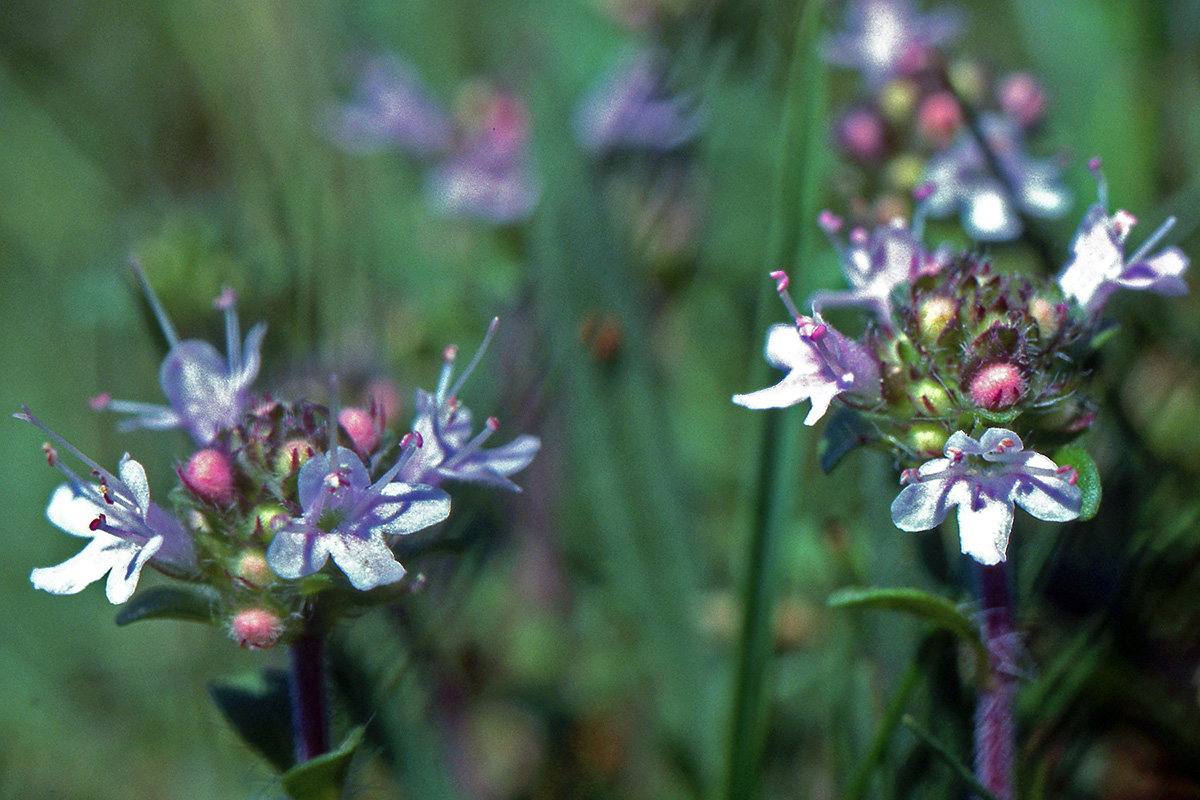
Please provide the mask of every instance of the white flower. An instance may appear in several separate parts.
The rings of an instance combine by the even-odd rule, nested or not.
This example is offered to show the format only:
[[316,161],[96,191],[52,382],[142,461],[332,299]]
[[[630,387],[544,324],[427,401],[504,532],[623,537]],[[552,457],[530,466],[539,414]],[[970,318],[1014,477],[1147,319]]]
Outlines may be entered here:
[[945,443],[944,457],[927,462],[914,470],[906,470],[901,481],[907,483],[891,506],[893,522],[904,531],[920,531],[935,527],[945,519],[951,509],[957,505],[961,551],[983,564],[995,564],[1004,561],[1016,503],[1038,519],[1057,522],[1075,519],[1081,511],[1082,495],[1075,483],[1077,477],[1072,467],[1059,468],[1050,458],[1033,451],[1024,451],[1021,439],[1012,430],[993,428],[986,431],[977,441],[961,431],[953,433]]

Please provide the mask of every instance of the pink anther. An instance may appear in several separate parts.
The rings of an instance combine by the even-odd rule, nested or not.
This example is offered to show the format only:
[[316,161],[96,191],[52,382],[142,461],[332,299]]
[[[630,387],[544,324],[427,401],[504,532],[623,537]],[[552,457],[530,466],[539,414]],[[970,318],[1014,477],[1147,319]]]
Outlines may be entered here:
[[57,459],[57,451],[49,442],[43,443],[43,451],[47,458],[47,462],[49,466],[55,466]]
[[836,234],[841,228],[843,224],[843,220],[832,212],[826,209],[821,211],[818,216],[818,224],[826,234],[831,235]]
[[88,403],[91,409],[95,411],[101,411],[107,408],[112,399],[111,393],[103,392],[89,399]]
[[768,276],[776,281],[776,291],[781,293],[787,290],[789,286],[789,278],[785,271],[780,270],[776,271],[772,271]]
[[95,531],[100,529],[107,525],[106,516],[102,513],[89,523],[89,530]]

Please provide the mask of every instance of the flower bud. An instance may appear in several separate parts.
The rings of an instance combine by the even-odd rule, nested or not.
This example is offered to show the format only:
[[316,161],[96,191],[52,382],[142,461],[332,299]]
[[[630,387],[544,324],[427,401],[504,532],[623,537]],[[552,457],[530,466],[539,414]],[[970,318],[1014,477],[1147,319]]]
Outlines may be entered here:
[[260,608],[253,608],[240,611],[229,620],[229,634],[241,647],[252,650],[266,649],[277,644],[286,629],[282,619],[273,612]]
[[1016,365],[1006,362],[998,362],[982,367],[970,381],[969,393],[975,405],[988,410],[1002,410],[1010,407],[1020,400],[1025,390],[1025,379],[1021,371]]
[[904,124],[914,108],[918,94],[918,88],[913,81],[906,79],[895,79],[886,84],[880,94],[879,99],[883,114],[886,119],[896,124]]
[[275,575],[269,567],[263,553],[257,550],[248,550],[241,553],[238,558],[233,570],[233,575],[247,585],[253,588],[261,588],[273,582]]
[[1064,317],[1064,307],[1060,304],[1053,303],[1041,296],[1034,296],[1029,303],[1029,315],[1036,321],[1038,326],[1039,338],[1044,341],[1054,336],[1058,331]]
[[275,471],[281,475],[287,475],[299,469],[301,465],[316,453],[316,448],[311,442],[305,439],[293,439],[285,443],[280,450],[275,461]]
[[941,455],[945,444],[948,438],[948,434],[943,427],[934,423],[920,422],[910,426],[906,439],[906,445],[920,457],[931,458]]
[[258,536],[264,544],[268,544],[272,541],[276,529],[289,518],[286,512],[281,506],[271,504],[265,504],[259,506],[255,509],[251,518],[253,522],[251,533]]
[[886,145],[886,135],[882,121],[875,112],[867,108],[857,108],[849,111],[841,117],[836,126],[836,136],[838,144],[848,156],[858,161],[870,162],[879,158],[884,152]]
[[216,449],[208,448],[195,452],[180,472],[180,477],[185,485],[195,496],[204,501],[219,506],[227,505],[234,499],[234,479],[231,461],[226,454]]
[[918,307],[918,322],[921,340],[928,345],[936,344],[948,327],[952,325],[957,317],[958,305],[955,300],[949,297],[936,295],[922,300]]
[[953,401],[946,389],[936,380],[932,378],[925,378],[914,384],[910,391],[910,399],[920,414],[925,414],[935,416],[943,416],[953,411],[954,407]]
[[341,410],[338,415],[338,423],[341,428],[349,437],[356,451],[360,454],[370,454],[378,445],[380,438],[380,431],[376,421],[368,411],[354,407],[348,407]]
[[1045,109],[1046,101],[1045,91],[1031,74],[1024,72],[1019,72],[1006,76],[997,91],[998,100],[1006,115],[1014,119],[1023,127],[1029,128],[1040,119]]
[[957,100],[951,92],[943,91],[931,95],[923,100],[917,112],[917,127],[921,134],[936,147],[941,148],[949,144],[962,123],[962,112]]

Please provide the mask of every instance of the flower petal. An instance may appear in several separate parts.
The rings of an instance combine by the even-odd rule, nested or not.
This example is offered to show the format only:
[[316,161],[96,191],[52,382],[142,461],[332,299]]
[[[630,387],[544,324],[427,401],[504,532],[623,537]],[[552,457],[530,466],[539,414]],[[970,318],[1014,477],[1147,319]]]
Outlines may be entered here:
[[451,507],[451,499],[444,491],[425,485],[414,485],[398,482],[393,482],[384,487],[381,493],[384,500],[377,505],[371,515],[375,520],[370,528],[385,535],[405,535],[433,525],[447,518]]
[[891,513],[894,524],[902,530],[913,532],[926,530],[936,527],[944,520],[952,504],[946,501],[955,481],[951,479],[933,479],[910,484],[902,489],[891,505]]
[[132,459],[129,453],[125,453],[119,465],[119,477],[132,496],[142,514],[143,518],[150,505],[150,497],[147,477],[143,466],[137,461]]
[[95,534],[85,548],[65,562],[52,567],[36,568],[31,571],[30,579],[35,588],[57,595],[74,594],[101,578],[111,570],[124,571],[137,557],[138,546],[106,533],[100,532]]
[[75,487],[69,484],[61,484],[54,490],[46,510],[47,519],[53,524],[71,535],[87,538],[95,538],[97,534],[90,528],[91,524],[104,509],[86,497]]
[[271,569],[282,578],[294,580],[316,572],[322,568],[329,558],[329,553],[325,541],[326,537],[318,528],[294,521],[276,532],[267,550],[266,559]]
[[400,580],[405,575],[405,570],[385,543],[382,536],[331,535],[327,538],[330,555],[355,588],[363,591]]
[[1047,475],[1020,475],[1010,494],[1010,499],[1035,517],[1049,522],[1063,522],[1075,519],[1079,516],[1082,506],[1082,493],[1078,486],[1072,485],[1066,477],[1051,473]]
[[959,536],[962,552],[984,565],[992,565],[1004,560],[1012,525],[1014,509],[1009,500],[995,497],[964,480],[958,483],[948,501],[958,505]]
[[[106,597],[114,605],[123,603],[129,599],[135,590],[143,567],[155,554],[163,543],[161,537],[155,537],[140,547],[133,545],[132,559],[114,561],[106,583]],[[129,551],[122,548],[123,553]]]

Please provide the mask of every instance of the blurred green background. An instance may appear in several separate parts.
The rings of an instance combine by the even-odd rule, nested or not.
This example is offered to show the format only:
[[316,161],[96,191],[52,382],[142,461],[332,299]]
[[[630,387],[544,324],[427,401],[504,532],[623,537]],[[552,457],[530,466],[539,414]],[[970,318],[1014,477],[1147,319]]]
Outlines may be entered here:
[[[797,297],[841,281],[834,253],[815,238],[814,211],[842,204],[828,125],[854,88],[811,58],[813,44],[840,19],[840,10],[769,0],[279,1],[7,0],[0,12],[0,409],[29,408],[107,467],[131,450],[163,498],[187,449],[183,434],[120,434],[85,401],[104,390],[124,399],[155,400],[163,343],[126,266],[136,253],[183,336],[224,341],[212,301],[225,283],[239,291],[243,324],[269,322],[261,390],[319,392],[331,370],[353,387],[386,376],[405,396],[434,383],[445,343],[472,350],[494,314],[503,320],[496,346],[464,394],[477,413],[501,417],[501,438],[529,430],[545,443],[515,498],[465,491],[444,534],[454,547],[406,562],[430,583],[400,609],[358,619],[337,644],[337,674],[350,702],[343,723],[372,716],[369,743],[352,780],[360,797],[540,797],[845,797],[861,779],[872,797],[966,796],[948,768],[903,727],[860,779],[889,700],[916,664],[904,707],[967,761],[972,690],[951,643],[904,617],[827,610],[825,596],[843,585],[918,585],[962,602],[970,597],[952,537],[902,535],[888,518],[896,477],[883,457],[856,452],[830,476],[821,475],[803,409],[768,418],[731,405],[729,395],[773,381],[759,355],[765,325],[783,317],[764,275],[766,265],[791,267]],[[1016,581],[1031,663],[1022,709],[1022,786],[1040,797],[1200,797],[1200,530],[1200,322],[1196,300],[1135,296],[1111,304],[1123,332],[1097,367],[1104,409],[1086,440],[1105,474],[1106,503],[1095,521],[1056,529],[1019,522]],[[39,433],[12,420],[0,436],[6,554],[0,561],[0,795],[14,798],[275,797],[270,772],[228,731],[207,698],[206,683],[237,671],[284,663],[283,652],[244,653],[219,630],[159,621],[117,629],[99,586],[65,599],[32,590],[28,570],[65,560],[78,546],[44,520],[44,504],[59,476],[45,466]],[[964,4],[970,28],[955,48],[993,72],[1030,68],[1050,93],[1050,121],[1035,149],[1068,154],[1076,211],[1044,230],[1060,259],[1095,188],[1083,164],[1101,155],[1115,202],[1143,220],[1135,239],[1177,214],[1175,241],[1196,254],[1200,199],[1200,2],[1011,1]],[[326,142],[317,123],[330,104],[351,94],[363,56],[397,53],[448,107],[464,81],[483,74],[527,103],[542,197],[529,221],[502,229],[436,215],[423,193],[421,166],[398,152],[350,156]],[[655,43],[666,51],[670,85],[696,107],[704,132],[684,152],[601,167],[589,162],[571,136],[573,108],[624,52]],[[750,758],[765,741],[762,779],[724,777],[741,756],[730,734],[736,697]],[[1020,243],[987,251],[1010,268],[1049,271]],[[773,482],[757,479],[762,463],[782,465]],[[756,627],[741,636],[746,602]],[[955,237],[949,222],[928,238]]]

